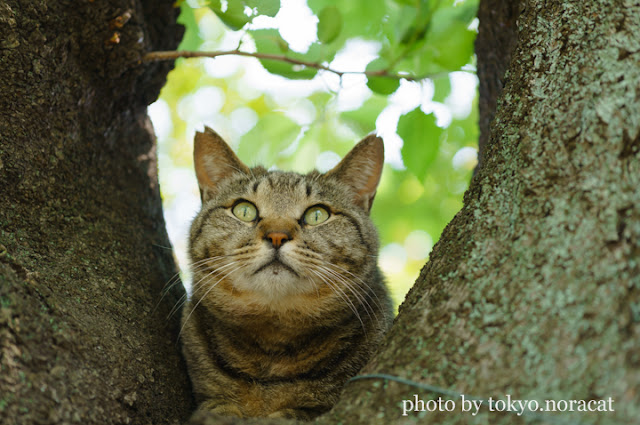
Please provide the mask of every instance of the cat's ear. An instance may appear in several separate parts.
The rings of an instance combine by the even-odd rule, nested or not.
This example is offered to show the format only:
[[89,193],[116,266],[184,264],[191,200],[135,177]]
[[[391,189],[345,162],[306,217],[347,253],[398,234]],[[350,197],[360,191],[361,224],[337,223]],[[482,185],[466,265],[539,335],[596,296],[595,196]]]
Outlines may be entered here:
[[194,164],[202,201],[209,199],[215,192],[220,181],[235,173],[251,174],[249,168],[241,162],[228,145],[216,132],[205,126],[205,132],[196,132],[194,144]]
[[382,139],[374,135],[369,135],[358,143],[342,160],[342,161],[326,174],[329,176],[333,176],[337,178],[352,189],[356,195],[354,202],[369,213],[374,199],[382,171],[384,159],[384,145]]

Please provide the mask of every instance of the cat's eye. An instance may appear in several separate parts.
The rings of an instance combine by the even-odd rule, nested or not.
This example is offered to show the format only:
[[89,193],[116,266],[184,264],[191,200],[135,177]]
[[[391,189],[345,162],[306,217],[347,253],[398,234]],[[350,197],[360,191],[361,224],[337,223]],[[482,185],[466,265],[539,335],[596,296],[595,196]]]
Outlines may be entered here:
[[318,225],[326,221],[329,217],[329,213],[327,209],[321,206],[313,206],[306,210],[303,217],[305,223],[311,226]]
[[232,212],[236,217],[242,221],[249,222],[254,221],[257,216],[257,208],[251,203],[247,201],[242,201],[233,206]]

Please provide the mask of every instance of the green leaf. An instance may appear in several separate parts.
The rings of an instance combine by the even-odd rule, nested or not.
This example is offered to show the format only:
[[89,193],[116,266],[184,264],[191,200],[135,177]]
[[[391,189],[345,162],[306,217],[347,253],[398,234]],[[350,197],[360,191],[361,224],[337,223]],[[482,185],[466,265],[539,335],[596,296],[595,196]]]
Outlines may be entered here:
[[372,132],[375,128],[376,119],[388,103],[387,97],[381,96],[373,95],[363,103],[361,107],[355,110],[342,112],[340,115],[341,119],[349,125],[353,127],[358,134],[363,135]]
[[402,138],[404,143],[401,152],[405,166],[417,177],[421,180],[423,180],[429,167],[434,161],[438,154],[440,143],[440,137],[443,130],[436,125],[436,119],[434,114],[424,114],[419,107],[400,117],[397,128],[397,134]]
[[208,0],[206,4],[220,19],[223,23],[233,30],[238,30],[244,27],[249,22],[253,19],[245,13],[245,2],[233,0],[227,1],[227,7],[223,12],[221,0]]
[[434,85],[434,93],[432,101],[442,103],[450,95],[451,91],[451,84],[450,79],[448,74],[445,75],[432,80]]
[[237,153],[240,158],[250,164],[255,163],[269,167],[274,163],[279,153],[291,145],[296,139],[300,133],[301,129],[299,125],[283,114],[273,112],[264,115],[252,129],[241,138],[239,147]]
[[334,6],[327,6],[318,13],[318,17],[317,38],[323,43],[328,44],[335,40],[341,32],[343,24],[342,15],[338,8]]
[[315,91],[308,96],[307,99],[310,100],[315,107],[321,110],[326,108],[329,103],[337,97],[336,93],[331,92],[321,91]]
[[462,3],[457,5],[458,6],[453,7],[453,11],[456,16],[458,21],[468,24],[470,24],[473,19],[476,18],[479,4],[479,0],[467,0]]
[[197,50],[203,41],[200,37],[198,25],[195,18],[194,9],[189,6],[186,2],[183,2],[180,7],[180,14],[177,22],[181,24],[185,27],[185,32],[182,40],[178,47],[178,50]]
[[303,61],[314,63],[330,62],[332,59],[335,52],[329,51],[325,48],[325,46],[319,43],[312,43],[308,49],[305,53],[301,53],[293,51],[289,51],[287,54],[287,57]]
[[468,63],[474,51],[475,32],[467,29],[477,10],[477,1],[468,1],[459,6],[439,8],[433,15],[432,26],[426,38],[426,46],[430,54],[424,56],[431,56],[429,60],[441,66],[446,70],[454,71]]
[[255,42],[257,50],[261,53],[276,54],[282,55],[289,51],[288,43],[281,37],[279,31],[276,29],[261,29],[249,31]]
[[419,3],[419,0],[393,0],[397,3],[403,5],[414,6]]
[[[393,78],[381,77],[367,76],[367,85],[373,92],[385,95],[389,95],[394,92],[400,86],[400,80]],[[366,71],[373,71],[386,70],[389,65],[385,59],[380,57],[370,62],[366,67]]]
[[420,0],[413,10],[413,14],[414,18],[412,23],[403,35],[400,42],[403,44],[411,45],[416,42],[424,38],[432,23],[432,18],[434,14],[434,10],[429,0]]
[[286,77],[292,79],[311,79],[316,75],[317,69],[311,67],[307,67],[286,62],[287,57],[314,62],[311,60],[307,59],[305,55],[292,52],[286,55],[289,51],[288,45],[276,29],[261,29],[250,31],[254,39],[258,53],[282,56],[283,60],[267,59],[260,59],[261,64],[268,72]]
[[474,31],[467,30],[466,25],[458,22],[450,24],[448,34],[449,35],[441,37],[427,38],[427,42],[434,48],[432,60],[447,70],[455,71],[469,62],[474,52],[474,42],[476,34]]
[[[246,4],[253,9],[255,8],[258,14],[268,16],[273,17],[277,14],[281,7],[280,0],[247,0]],[[235,0],[228,0],[233,1]]]
[[[406,45],[406,52],[394,68],[398,70],[406,71],[414,75],[431,75],[444,72],[456,71],[471,61],[474,47],[475,31],[467,29],[476,14],[478,4],[478,0],[468,0],[458,3],[454,6],[443,0],[439,3],[439,7],[435,8],[429,20],[428,31],[420,38],[411,43]],[[413,8],[405,6],[401,11],[403,15],[399,16],[400,28],[407,20],[406,11]],[[395,51],[392,46],[385,50]],[[408,28],[403,35],[412,29]]]
[[308,6],[317,16],[324,8],[334,6],[338,8],[341,14],[344,25],[338,39],[334,40],[334,43],[341,45],[349,38],[357,37],[372,40],[379,40],[382,32],[382,25],[388,12],[387,0],[352,0],[337,2],[334,0],[307,0]]

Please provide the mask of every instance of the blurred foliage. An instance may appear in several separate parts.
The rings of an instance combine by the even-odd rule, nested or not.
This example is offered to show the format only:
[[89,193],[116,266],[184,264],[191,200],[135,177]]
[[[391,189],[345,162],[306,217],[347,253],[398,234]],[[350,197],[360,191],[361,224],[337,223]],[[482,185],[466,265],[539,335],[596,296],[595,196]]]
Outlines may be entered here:
[[[169,231],[183,266],[186,228],[200,205],[192,165],[192,140],[195,130],[207,124],[223,136],[247,164],[306,172],[315,167],[323,171],[329,168],[366,134],[377,130],[385,139],[387,162],[372,214],[382,239],[381,264],[391,284],[396,302],[400,302],[424,263],[431,246],[459,208],[475,162],[473,155],[477,140],[477,117],[475,80],[466,86],[457,84],[473,71],[473,26],[478,0],[352,0],[341,2],[325,0],[239,0],[203,0],[199,3],[183,1],[179,20],[187,29],[179,50],[241,51],[273,54],[326,66],[341,71],[359,71],[338,76],[329,72],[281,61],[223,56],[213,59],[178,60],[158,101],[149,108],[159,138],[161,183]],[[376,76],[363,77],[363,71],[380,71]]]

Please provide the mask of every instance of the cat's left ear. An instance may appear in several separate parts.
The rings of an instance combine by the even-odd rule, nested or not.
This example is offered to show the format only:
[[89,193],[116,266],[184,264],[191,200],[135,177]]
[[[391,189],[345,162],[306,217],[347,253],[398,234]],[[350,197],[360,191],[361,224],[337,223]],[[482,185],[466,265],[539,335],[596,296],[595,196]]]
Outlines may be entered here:
[[210,198],[215,192],[220,181],[235,173],[250,174],[250,170],[234,153],[225,141],[214,131],[208,127],[205,127],[205,132],[196,132],[194,143],[194,164],[202,201],[204,202]]
[[327,173],[327,175],[337,177],[340,181],[348,186],[355,192],[356,196],[354,200],[355,204],[360,206],[369,214],[374,199],[382,171],[384,160],[384,146],[382,138],[373,135],[369,135],[358,143],[342,160],[340,163]]

